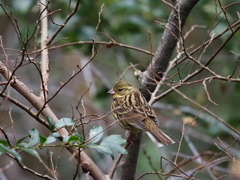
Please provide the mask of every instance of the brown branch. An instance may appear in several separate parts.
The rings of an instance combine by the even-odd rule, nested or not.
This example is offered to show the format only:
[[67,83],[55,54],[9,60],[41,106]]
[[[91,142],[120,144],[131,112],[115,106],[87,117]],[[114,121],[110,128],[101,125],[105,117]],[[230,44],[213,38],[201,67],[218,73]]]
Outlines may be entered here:
[[[53,50],[55,49],[62,48],[70,46],[85,44],[95,44],[104,45],[108,48],[111,48],[113,46],[117,46],[125,48],[130,49],[141,52],[148,55],[154,56],[154,53],[152,53],[149,51],[139,48],[138,48],[134,46],[127,45],[120,43],[119,43],[115,41],[111,41],[107,42],[103,41],[79,41],[77,42],[67,43],[65,44],[53,46],[48,47],[49,50]],[[40,50],[35,50],[31,52],[26,53],[29,55],[36,54],[40,53],[43,49],[38,49]],[[19,52],[21,52],[20,50]]]
[[0,125],[0,130],[4,136],[9,146],[11,146],[11,143],[6,132],[5,133],[4,127],[3,129]]
[[[225,11],[224,7],[223,7],[221,2],[219,1],[221,0],[218,0],[218,2],[222,11],[227,22],[229,26],[230,27],[231,27],[230,23]],[[232,27],[231,29],[232,33],[233,33]]]
[[135,179],[135,175],[136,171],[138,157],[140,146],[140,144],[142,133],[137,133],[139,134],[132,134],[130,140],[133,143],[129,145],[128,150],[128,154],[125,156],[123,164],[121,170],[121,179],[124,180],[133,180]]
[[36,171],[26,166],[22,163],[16,160],[16,158],[11,155],[12,154],[7,154],[8,156],[15,160],[22,169],[27,171],[35,175],[35,176],[43,178],[49,180],[56,180],[56,179],[49,176],[45,174],[36,172]]

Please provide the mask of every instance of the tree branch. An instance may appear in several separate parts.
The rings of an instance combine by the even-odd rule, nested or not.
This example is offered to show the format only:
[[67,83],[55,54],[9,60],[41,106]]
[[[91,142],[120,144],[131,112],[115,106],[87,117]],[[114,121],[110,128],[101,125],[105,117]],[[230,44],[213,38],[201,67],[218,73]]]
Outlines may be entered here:
[[48,17],[47,4],[46,0],[41,0],[40,4],[39,2],[41,14],[40,20],[41,18],[41,49],[43,49],[41,52],[41,77],[42,82],[40,86],[40,97],[46,101],[47,100],[48,90],[49,72],[49,55],[47,46],[48,34]]
[[142,133],[137,133],[139,134],[133,134],[131,135],[131,139],[132,145],[131,143],[128,149],[128,153],[126,157],[125,155],[123,166],[122,164],[121,173],[121,179],[124,180],[134,180],[135,178],[137,162],[139,153],[140,145],[140,144]]

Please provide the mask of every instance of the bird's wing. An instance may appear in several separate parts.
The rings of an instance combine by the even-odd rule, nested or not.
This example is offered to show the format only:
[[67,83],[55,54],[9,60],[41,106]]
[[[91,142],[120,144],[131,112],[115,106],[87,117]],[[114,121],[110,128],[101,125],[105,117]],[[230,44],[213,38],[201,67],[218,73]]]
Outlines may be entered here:
[[150,117],[158,127],[159,123],[155,112],[152,108],[153,107],[149,106],[146,100],[142,95],[139,90],[135,90],[134,93],[136,99],[139,99],[139,104],[135,104],[134,106],[140,111],[141,109],[145,115]]
[[157,126],[159,125],[159,121],[158,120],[155,112],[152,107],[148,105],[147,101],[146,101],[144,97],[145,104],[144,102],[144,108],[146,113],[154,122]]

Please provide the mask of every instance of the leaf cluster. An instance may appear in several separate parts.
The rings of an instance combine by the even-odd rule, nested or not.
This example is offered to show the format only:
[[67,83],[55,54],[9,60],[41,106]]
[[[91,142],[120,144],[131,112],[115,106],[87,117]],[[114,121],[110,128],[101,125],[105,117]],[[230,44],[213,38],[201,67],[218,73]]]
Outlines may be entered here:
[[[55,147],[59,146],[66,147],[76,147],[84,149],[87,148],[92,148],[103,154],[111,156],[112,159],[114,159],[114,155],[113,152],[115,151],[122,154],[127,154],[127,151],[121,146],[127,142],[122,136],[118,135],[111,135],[105,138],[100,142],[104,134],[102,126],[94,126],[89,132],[89,141],[84,141],[83,135],[79,134],[75,128],[74,131],[71,135],[63,137],[57,131],[57,130],[66,126],[74,126],[75,122],[69,118],[61,118],[56,124],[48,117],[46,117],[49,127],[51,134],[47,137],[41,135],[37,129],[31,129],[28,133],[28,135],[18,140],[15,145],[11,145],[11,143],[5,140],[0,140],[0,155],[8,153],[14,157],[17,161],[22,162],[22,158],[19,153],[20,151],[24,151],[33,156],[40,159],[40,154],[39,156],[38,150],[44,150],[48,151],[47,147]],[[61,140],[60,144],[53,144],[59,139]]]

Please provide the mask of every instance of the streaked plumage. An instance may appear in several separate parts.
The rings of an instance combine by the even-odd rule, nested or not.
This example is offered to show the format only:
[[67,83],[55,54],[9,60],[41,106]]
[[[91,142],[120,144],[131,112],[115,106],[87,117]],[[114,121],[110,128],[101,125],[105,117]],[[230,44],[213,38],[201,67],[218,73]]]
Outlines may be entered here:
[[161,146],[171,144],[175,142],[165,133],[161,131],[158,127],[158,120],[154,111],[149,105],[138,89],[132,86],[126,82],[120,79],[108,93],[113,95],[112,109],[113,115],[118,122],[121,127],[134,133],[142,131],[146,131],[149,136],[158,147]]

